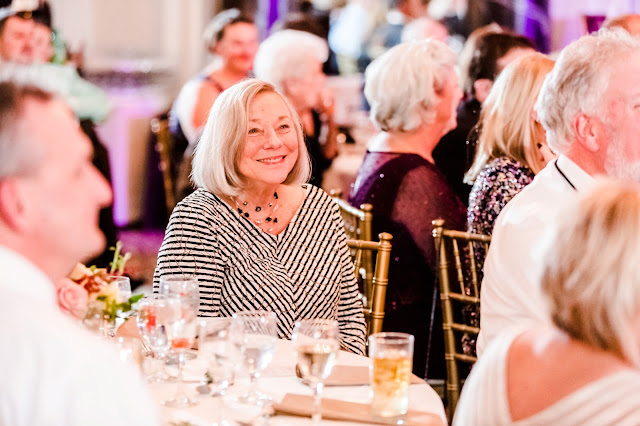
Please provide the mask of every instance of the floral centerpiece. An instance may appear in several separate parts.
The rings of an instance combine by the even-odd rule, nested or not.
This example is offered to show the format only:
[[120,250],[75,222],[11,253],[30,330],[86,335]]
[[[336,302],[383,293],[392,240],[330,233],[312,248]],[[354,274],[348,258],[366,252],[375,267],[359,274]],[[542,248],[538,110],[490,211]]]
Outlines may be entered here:
[[122,245],[120,241],[110,249],[114,251],[114,257],[109,268],[99,268],[95,266],[88,267],[82,264],[78,263],[68,277],[60,281],[57,288],[58,304],[63,311],[80,320],[84,320],[89,315],[94,315],[97,308],[103,320],[108,323],[115,323],[116,317],[132,310],[132,305],[140,299],[143,295],[138,295],[122,300],[119,294],[119,288],[113,280],[114,276],[122,276],[126,262],[131,258],[130,253],[121,254]]

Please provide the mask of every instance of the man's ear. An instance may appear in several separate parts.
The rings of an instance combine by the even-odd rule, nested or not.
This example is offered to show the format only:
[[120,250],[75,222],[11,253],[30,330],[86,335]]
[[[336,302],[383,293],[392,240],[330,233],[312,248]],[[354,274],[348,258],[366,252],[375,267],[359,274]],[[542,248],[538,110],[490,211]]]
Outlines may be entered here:
[[28,222],[26,212],[26,205],[18,182],[14,179],[11,178],[0,181],[0,220],[6,224],[10,229],[17,231],[23,231],[28,229]]
[[574,118],[572,122],[572,126],[578,142],[587,150],[590,152],[597,152],[601,149],[600,142],[603,135],[604,129],[601,123],[595,118],[579,112]]
[[477,79],[473,84],[475,96],[478,101],[482,104],[486,100],[493,85],[493,81],[486,79]]

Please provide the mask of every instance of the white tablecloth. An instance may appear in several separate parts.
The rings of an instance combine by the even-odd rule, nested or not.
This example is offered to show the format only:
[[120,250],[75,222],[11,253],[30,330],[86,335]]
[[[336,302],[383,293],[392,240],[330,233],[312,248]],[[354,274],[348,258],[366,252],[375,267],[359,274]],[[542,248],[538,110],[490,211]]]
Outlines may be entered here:
[[[263,373],[258,385],[260,391],[270,396],[276,401],[280,401],[286,393],[312,394],[311,389],[302,384],[295,374],[296,353],[292,342],[280,339],[273,361]],[[187,420],[197,425],[216,421],[221,400],[205,395],[197,395],[198,405],[187,409],[173,409],[162,406],[161,401],[173,395],[176,384],[150,385],[163,419],[169,423]],[[446,425],[445,411],[441,400],[437,394],[427,383],[410,385],[410,409],[437,414]],[[329,386],[324,388],[323,397],[363,403],[369,402],[369,386]],[[225,400],[222,411],[226,418],[249,423],[259,415],[259,411],[250,407],[232,404]],[[369,365],[369,358],[341,351],[337,357],[336,365],[347,365],[362,366]],[[272,417],[269,424],[278,425],[306,425],[311,423],[311,419],[278,415]],[[236,379],[236,384],[228,389],[228,395],[239,394],[246,390],[249,382],[247,375],[240,374]],[[186,385],[189,392],[196,396],[196,384],[192,382]],[[327,424],[357,425],[363,423],[351,423],[326,421]]]

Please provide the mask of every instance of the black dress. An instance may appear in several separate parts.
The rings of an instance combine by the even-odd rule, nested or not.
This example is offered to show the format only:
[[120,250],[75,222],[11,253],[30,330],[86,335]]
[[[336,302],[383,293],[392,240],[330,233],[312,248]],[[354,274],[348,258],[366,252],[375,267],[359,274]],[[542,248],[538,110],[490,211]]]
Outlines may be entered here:
[[374,235],[384,231],[393,234],[391,260],[383,329],[387,331],[398,331],[413,334],[415,338],[413,372],[421,377],[440,379],[445,377],[444,342],[439,297],[435,279],[436,265],[436,256],[432,233],[431,220],[442,217],[449,228],[464,229],[465,219],[465,208],[436,166],[417,154],[367,152],[349,199],[350,205],[359,206],[363,203],[373,204],[373,227]]
[[461,102],[457,110],[457,127],[442,137],[440,141],[433,152],[433,157],[436,164],[445,176],[451,187],[463,203],[467,205],[469,194],[471,190],[471,185],[468,185],[463,182],[464,175],[471,165],[475,157],[476,149],[476,140],[475,133],[472,132],[478,122],[481,106],[480,102],[474,98]]
[[327,158],[324,154],[319,139],[322,126],[322,122],[320,118],[320,115],[316,110],[311,110],[314,129],[314,135],[309,135],[305,134],[305,140],[308,152],[311,158],[312,171],[309,183],[317,187],[321,187],[324,173],[332,164],[332,159]]

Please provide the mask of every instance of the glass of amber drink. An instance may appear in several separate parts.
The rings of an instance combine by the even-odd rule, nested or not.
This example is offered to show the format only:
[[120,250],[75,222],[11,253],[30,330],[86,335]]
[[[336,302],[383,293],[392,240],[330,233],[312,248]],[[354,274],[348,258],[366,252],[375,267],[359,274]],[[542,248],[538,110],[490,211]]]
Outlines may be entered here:
[[387,419],[400,418],[407,412],[409,403],[409,388],[412,371],[412,364],[414,341],[414,336],[404,333],[386,332],[372,334],[369,338],[369,356],[372,360],[370,366],[371,408],[373,416]]

